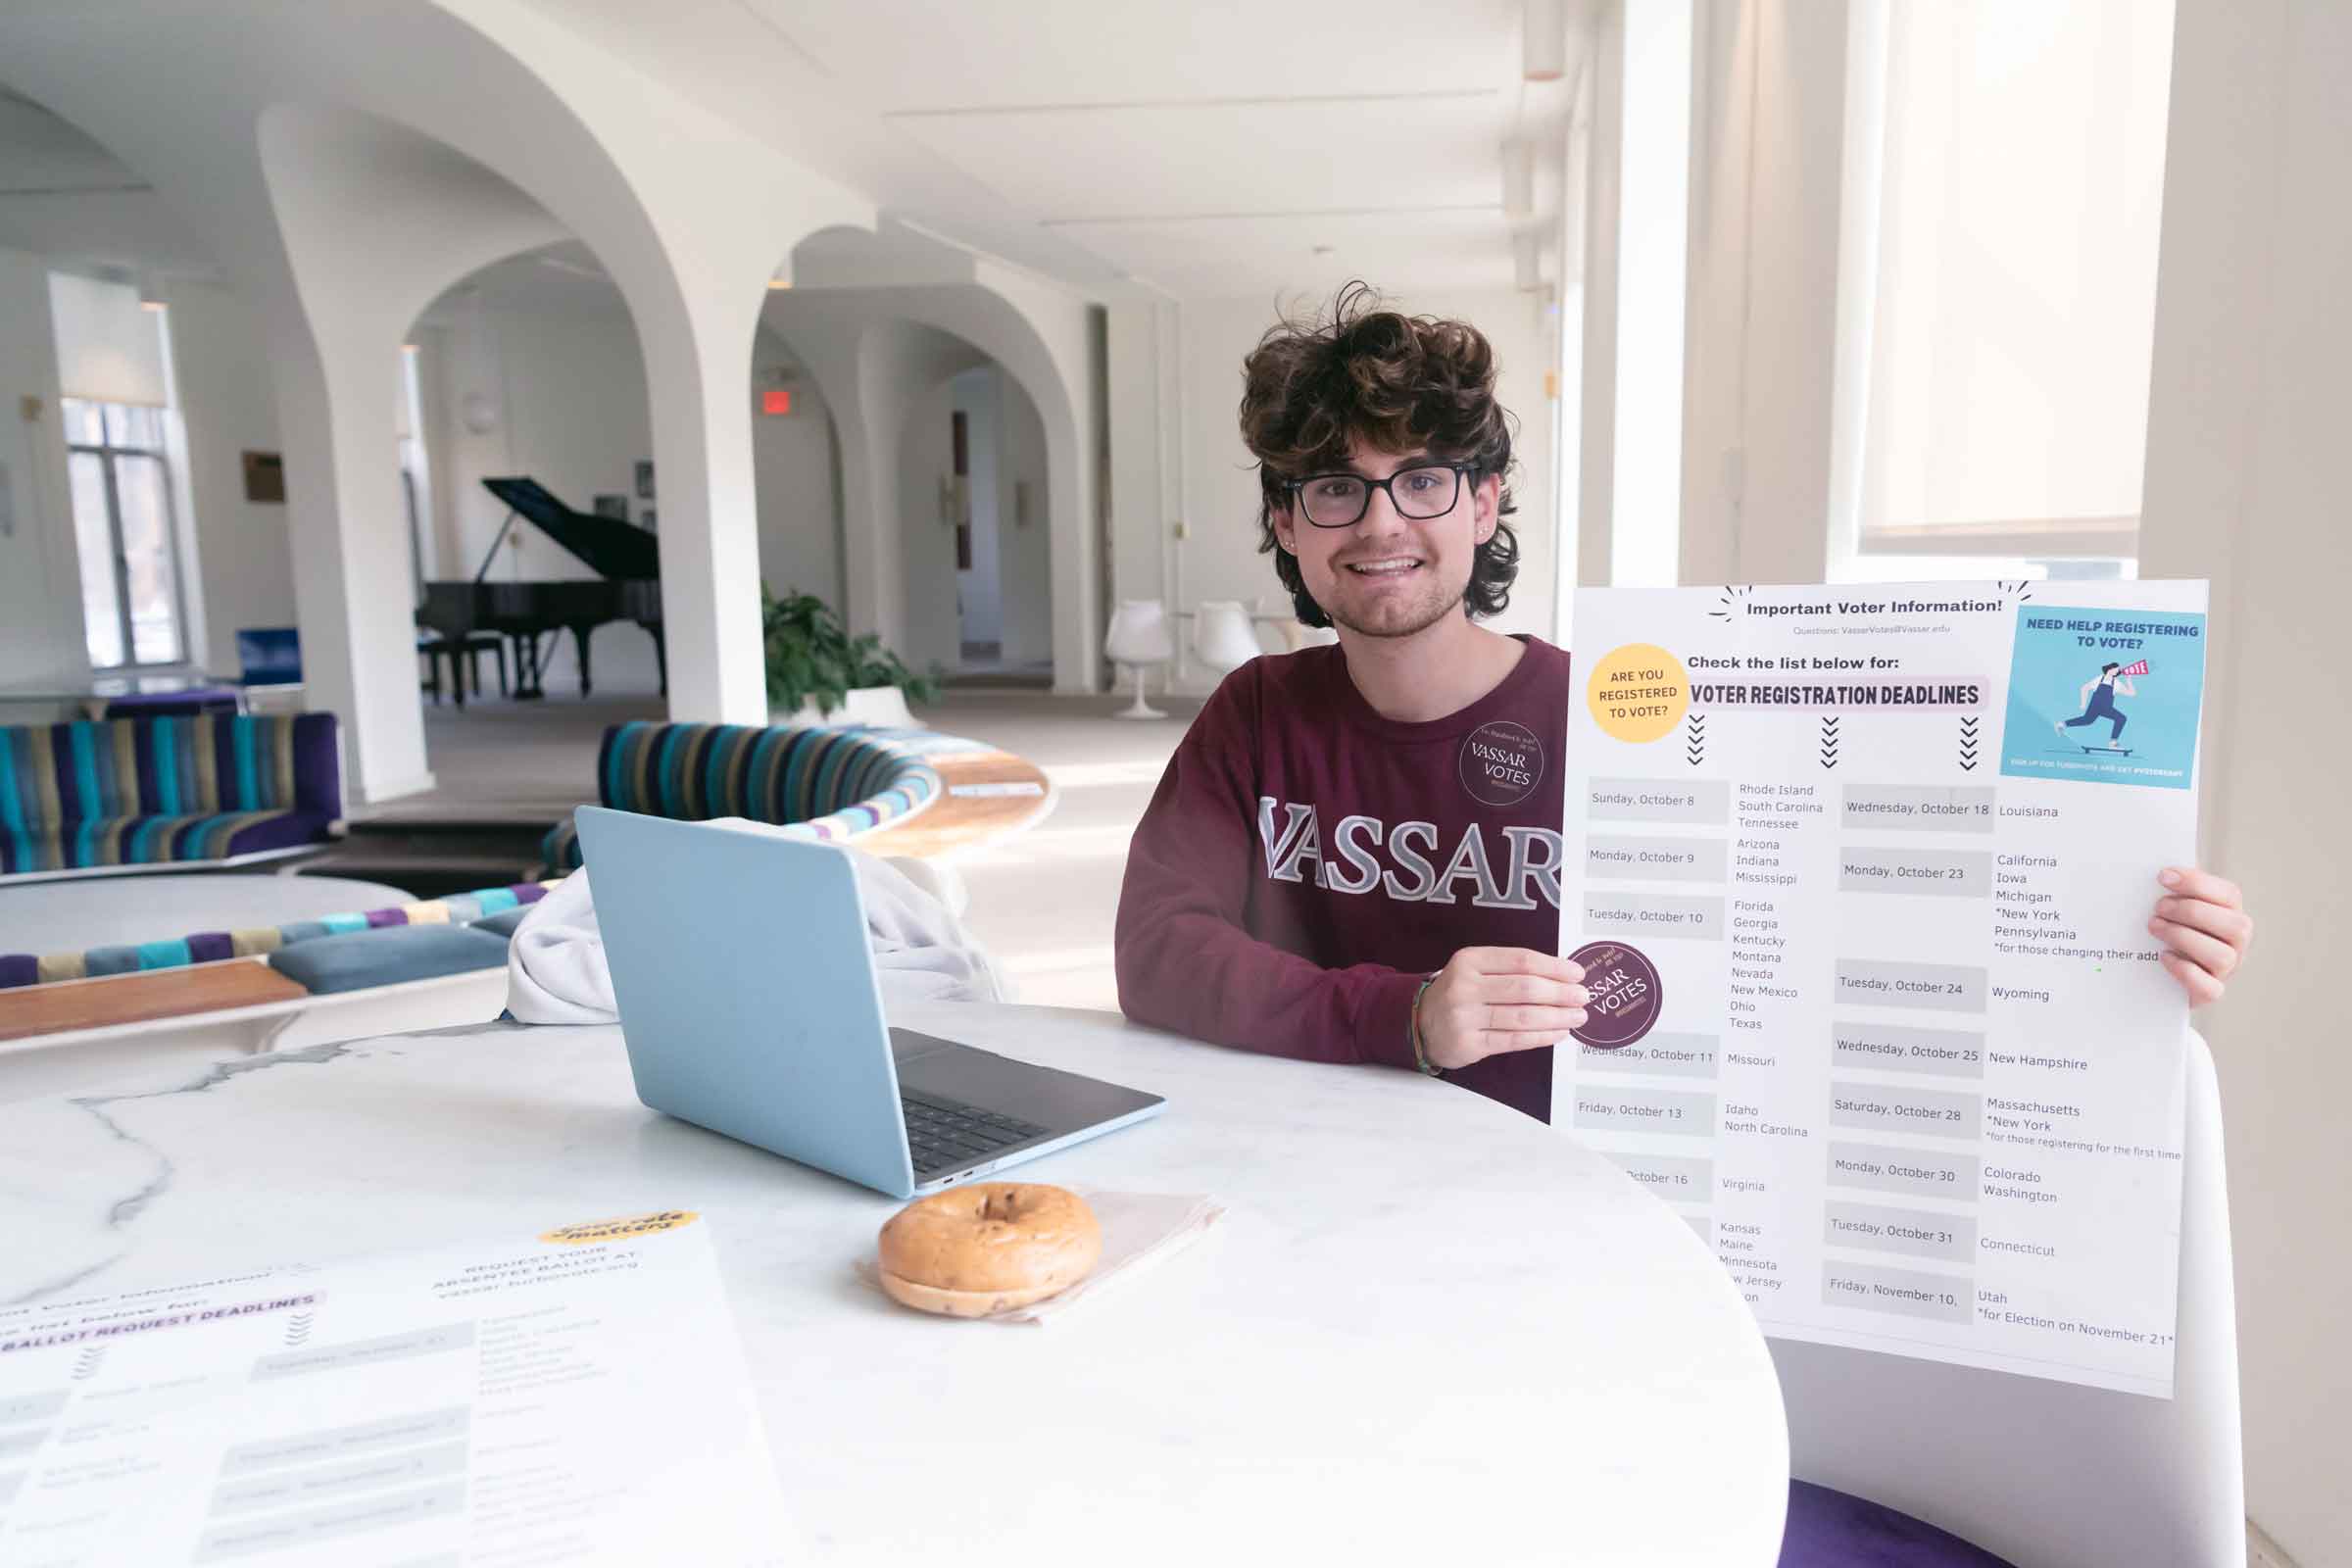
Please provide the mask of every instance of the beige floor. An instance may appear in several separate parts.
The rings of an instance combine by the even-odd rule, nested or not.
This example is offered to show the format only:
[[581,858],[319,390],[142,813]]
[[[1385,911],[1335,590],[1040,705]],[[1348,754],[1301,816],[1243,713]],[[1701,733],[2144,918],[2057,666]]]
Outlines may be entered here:
[[[1049,817],[1010,842],[955,858],[972,897],[966,922],[1012,979],[1021,1001],[1043,1004],[1115,1008],[1111,933],[1128,839],[1198,702],[1153,699],[1174,716],[1153,723],[1109,718],[1124,700],[1059,698],[1025,692],[952,692],[917,713],[930,727],[990,742],[1034,760],[1053,777],[1059,799]],[[594,796],[594,756],[604,727],[626,719],[662,716],[659,703],[644,699],[581,701],[559,696],[541,704],[492,702],[426,710],[428,755],[437,790],[389,804],[383,810],[394,814],[554,815]]]

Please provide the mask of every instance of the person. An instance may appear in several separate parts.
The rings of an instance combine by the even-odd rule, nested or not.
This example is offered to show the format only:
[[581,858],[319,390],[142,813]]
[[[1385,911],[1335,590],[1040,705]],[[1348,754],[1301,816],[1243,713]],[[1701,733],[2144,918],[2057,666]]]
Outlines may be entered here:
[[2106,749],[2120,749],[2120,737],[2127,722],[2127,715],[2114,707],[2115,695],[2135,696],[2136,692],[2129,677],[2121,673],[2120,664],[2110,662],[2103,666],[2099,675],[2082,686],[2078,698],[2083,705],[2083,711],[2074,719],[2056,722],[2057,733],[2064,739],[2071,728],[2093,723],[2102,717],[2112,721],[2111,735]]
[[[1120,1005],[1130,1018],[1213,1043],[1286,1056],[1429,1071],[1547,1121],[1552,1047],[1584,1022],[1589,999],[1581,969],[1559,956],[1564,742],[1571,693],[1568,654],[1538,637],[1503,635],[1479,623],[1503,610],[1517,570],[1510,418],[1495,399],[1495,354],[1470,323],[1402,316],[1354,283],[1317,319],[1274,326],[1244,361],[1241,436],[1258,462],[1260,545],[1306,625],[1337,627],[1338,643],[1248,662],[1219,684],[1172,757],[1132,841],[1113,937]],[[2167,942],[2164,961],[2197,1003],[2218,997],[2251,934],[2236,888],[2207,872],[2174,868],[2151,928]]]

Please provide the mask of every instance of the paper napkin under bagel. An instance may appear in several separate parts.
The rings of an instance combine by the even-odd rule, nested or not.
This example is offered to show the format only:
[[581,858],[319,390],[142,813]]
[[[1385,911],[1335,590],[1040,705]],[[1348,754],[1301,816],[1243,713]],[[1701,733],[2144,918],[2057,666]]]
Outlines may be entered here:
[[[1030,1304],[995,1313],[977,1321],[1032,1324],[1045,1322],[1065,1312],[1118,1279],[1136,1274],[1191,1244],[1227,1211],[1207,1195],[1176,1195],[1104,1192],[1072,1188],[1093,1211],[1102,1233],[1102,1253],[1095,1268],[1083,1279],[1057,1295]],[[871,1256],[857,1263],[858,1276],[881,1296],[878,1265]]]

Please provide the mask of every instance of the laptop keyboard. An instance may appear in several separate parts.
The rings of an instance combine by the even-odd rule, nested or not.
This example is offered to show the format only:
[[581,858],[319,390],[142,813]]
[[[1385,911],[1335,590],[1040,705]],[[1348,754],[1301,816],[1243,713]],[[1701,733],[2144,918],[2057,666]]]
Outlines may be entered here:
[[902,1106],[914,1169],[918,1176],[973,1163],[998,1152],[1042,1136],[1048,1129],[1024,1121],[937,1097],[902,1091]]

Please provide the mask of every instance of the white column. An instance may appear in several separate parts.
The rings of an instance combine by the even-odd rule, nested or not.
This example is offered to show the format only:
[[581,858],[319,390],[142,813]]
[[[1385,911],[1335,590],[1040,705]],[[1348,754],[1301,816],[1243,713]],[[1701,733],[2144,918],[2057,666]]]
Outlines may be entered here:
[[844,576],[847,600],[843,610],[845,623],[855,635],[881,634],[887,644],[886,623],[895,630],[895,617],[886,613],[892,570],[885,557],[880,518],[894,510],[897,484],[895,457],[876,458],[882,448],[873,435],[861,398],[835,404],[842,479]]
[[1108,308],[1107,379],[1110,505],[1109,510],[1110,588],[1112,601],[1162,596],[1169,518],[1165,517],[1166,428],[1175,418],[1175,410],[1163,408],[1161,358],[1162,316],[1172,308],[1147,301],[1117,304]]
[[1092,546],[1102,523],[1097,511],[1096,455],[1090,436],[1094,428],[1090,380],[1068,386],[1074,405],[1074,420],[1045,419],[1050,523],[1062,547],[1053,551],[1051,564],[1054,610],[1054,691],[1058,695],[1092,695],[1097,689],[1100,649],[1094,571],[1100,556]]
[[288,530],[303,663],[305,709],[337,712],[342,721],[346,794],[356,803],[374,803],[429,789],[418,685],[407,523],[393,440],[396,340],[362,327],[321,333],[315,346],[288,301],[261,314],[273,320],[272,363],[287,478]]
[[1616,372],[1618,349],[1619,215],[1624,101],[1625,4],[1622,0],[1601,8],[1594,34],[1582,299],[1582,363],[1562,372],[1579,376],[1578,560],[1575,581],[1589,586],[1611,583],[1616,456]]
[[859,547],[850,558],[863,567],[852,575],[853,630],[877,634],[886,648],[902,649],[906,599],[903,538],[909,507],[925,509],[919,515],[930,516],[935,497],[902,495],[900,452],[906,406],[915,394],[914,376],[903,363],[897,340],[908,330],[901,323],[883,322],[872,327],[858,356],[858,391],[860,414],[862,458],[854,489],[849,471],[849,443],[844,442],[846,528],[859,536]]
[[741,312],[713,308],[696,315],[692,344],[658,339],[645,342],[660,514],[660,559],[670,718],[684,722],[765,723],[767,714],[760,607],[758,513],[751,422],[751,354],[757,300]]
[[[1638,298],[1637,280],[1657,270],[1637,259],[1623,214],[1657,196],[1640,145],[1622,146],[1638,90],[1661,91],[1660,70],[1621,66],[1619,40],[1603,36],[1593,128],[1592,276],[1588,282],[1584,581],[1627,581],[1611,537],[1680,521],[1676,574],[1682,582],[1805,582],[1822,580],[1828,568],[1849,7],[1844,0],[1743,0],[1697,9],[1690,71],[1688,228],[1678,404],[1626,379],[1625,362],[1657,360],[1668,343],[1666,300]],[[1654,475],[1620,471],[1661,442],[1652,432],[1679,417],[1679,491],[1670,510]],[[1652,142],[1671,127],[1651,125]]]
[[2341,673],[2345,585],[2352,580],[2352,531],[2344,526],[2344,432],[2352,426],[2352,318],[2342,284],[2352,273],[2352,208],[2342,200],[2342,149],[2352,145],[2352,11],[2333,0],[2178,0],[2139,552],[2143,576],[2209,576],[2213,582],[2202,757],[2205,862],[2243,883],[2260,929],[2250,969],[2219,1007],[2201,1017],[2221,1077],[2230,1160],[2249,1514],[2301,1563],[2336,1561],[2352,1539],[2352,1502],[2339,1459],[2352,1445],[2352,1358],[2345,1354],[2342,1306],[2352,1276],[2340,1245],[2348,1171],[2340,1107],[2352,1102],[2352,1060],[2331,977],[2341,966],[2344,781],[2352,772]]
[[79,683],[91,675],[70,493],[70,482],[46,263],[32,255],[0,248],[0,467],[5,467],[9,526],[0,532],[0,664],[12,680]]
[[1618,154],[1614,454],[1610,517],[1612,583],[1669,585],[1676,580],[1680,533],[1692,19],[1691,0],[1642,0],[1624,9],[1621,112]]

